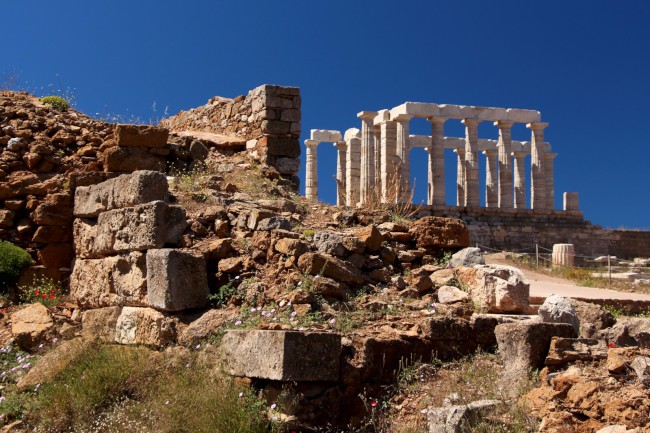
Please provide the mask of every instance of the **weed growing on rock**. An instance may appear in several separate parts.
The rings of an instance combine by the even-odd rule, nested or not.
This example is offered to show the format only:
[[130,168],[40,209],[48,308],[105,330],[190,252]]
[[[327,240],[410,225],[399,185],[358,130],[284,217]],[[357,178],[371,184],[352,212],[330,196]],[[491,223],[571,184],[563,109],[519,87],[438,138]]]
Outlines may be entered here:
[[49,95],[51,96],[46,96],[41,98],[41,102],[49,105],[57,111],[63,112],[68,110],[70,106],[68,101],[62,97],[54,95]]

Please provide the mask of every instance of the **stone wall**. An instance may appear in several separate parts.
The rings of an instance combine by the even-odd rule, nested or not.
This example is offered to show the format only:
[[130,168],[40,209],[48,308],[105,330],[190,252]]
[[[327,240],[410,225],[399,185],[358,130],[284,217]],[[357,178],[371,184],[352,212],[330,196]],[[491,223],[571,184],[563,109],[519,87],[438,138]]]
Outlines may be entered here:
[[245,96],[239,96],[233,99],[218,97],[211,98],[206,105],[181,112],[161,122],[160,126],[168,128],[173,132],[178,133],[189,131],[204,132],[239,137],[247,140],[246,147],[254,158],[265,164],[275,167],[281,175],[291,181],[297,190],[299,183],[298,179],[300,148],[299,140],[301,129],[301,104],[300,89],[296,87],[285,87],[273,85],[262,85],[252,90]]
[[453,207],[435,207],[425,206],[421,208],[421,214],[460,218],[468,225],[471,246],[477,244],[500,250],[534,252],[536,243],[543,248],[552,249],[553,244],[562,243],[574,244],[576,255],[595,257],[610,254],[620,258],[631,259],[635,257],[650,257],[650,231],[614,229],[605,229],[584,219],[582,212],[553,211],[541,212],[528,209],[492,209],[488,208],[472,209]]

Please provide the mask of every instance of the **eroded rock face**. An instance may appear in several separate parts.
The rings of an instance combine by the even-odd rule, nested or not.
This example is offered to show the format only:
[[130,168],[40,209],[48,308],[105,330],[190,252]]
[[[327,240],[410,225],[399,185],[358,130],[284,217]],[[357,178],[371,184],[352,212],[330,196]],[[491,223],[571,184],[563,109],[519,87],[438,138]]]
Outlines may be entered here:
[[95,185],[78,187],[75,192],[74,211],[75,216],[84,218],[97,217],[101,212],[143,204],[154,201],[168,201],[168,183],[165,175],[158,172],[141,170],[112,179]]
[[418,248],[424,248],[429,250],[456,249],[467,247],[469,243],[469,233],[466,226],[461,220],[449,218],[436,217],[424,217],[412,223],[409,231]]
[[524,276],[517,268],[500,265],[478,265],[472,268],[459,268],[456,274],[457,278],[466,288],[472,300],[482,311],[493,313],[525,313],[529,305],[529,284],[524,281]]
[[99,259],[76,259],[70,281],[70,295],[82,308],[97,308],[115,305],[145,306],[147,302],[147,278],[146,257],[143,252],[131,252],[131,253]]
[[37,303],[28,305],[28,306],[16,312],[11,315],[12,327],[12,334],[18,346],[25,350],[31,351],[54,334],[54,322],[48,309],[43,304]]
[[606,359],[608,349],[606,344],[603,340],[580,338],[569,338],[553,337],[545,363],[547,365],[561,365],[576,361],[592,361],[600,359]]
[[228,373],[235,376],[239,376],[284,381],[311,381],[315,382],[326,381],[337,381],[339,377],[339,370],[341,346],[341,338],[339,334],[325,333],[308,333],[289,331],[241,330],[243,331],[227,331],[223,338],[220,348]]

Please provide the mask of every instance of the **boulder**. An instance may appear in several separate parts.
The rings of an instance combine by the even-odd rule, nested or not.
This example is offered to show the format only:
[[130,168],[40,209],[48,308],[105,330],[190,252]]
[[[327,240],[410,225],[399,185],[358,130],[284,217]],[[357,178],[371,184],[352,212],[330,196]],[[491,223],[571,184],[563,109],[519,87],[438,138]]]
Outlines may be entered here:
[[331,231],[316,232],[313,237],[313,244],[319,252],[339,257],[343,257],[349,253],[343,244],[344,236],[340,233]]
[[149,249],[146,254],[147,280],[147,304],[154,308],[166,311],[180,311],[185,309],[202,307],[206,304],[209,291],[207,277],[206,261],[202,254],[190,250],[170,249]]
[[168,184],[166,176],[162,173],[151,171],[141,170],[128,174],[122,175],[95,185],[78,187],[75,192],[74,213],[75,217],[96,217],[102,212],[109,210],[129,207],[154,201],[168,201]]
[[543,323],[526,321],[526,322],[500,324],[495,327],[495,332],[499,353],[504,361],[507,370],[526,374],[531,370],[543,368],[545,359],[548,353],[551,341],[555,337],[575,338],[575,330],[571,325],[560,323]]
[[230,331],[225,333],[219,348],[223,357],[225,371],[230,374],[236,376],[283,381],[335,382],[339,380],[341,341],[340,335],[332,333],[253,330]]
[[192,322],[181,331],[178,339],[180,344],[189,346],[201,341],[205,340],[212,335],[216,333],[225,325],[229,322],[233,324],[237,317],[232,310],[218,309],[210,309]]
[[463,266],[470,267],[474,265],[484,265],[485,261],[480,248],[472,247],[468,247],[459,251],[452,255],[449,263],[453,268],[457,268]]
[[635,372],[640,382],[645,384],[650,382],[650,357],[646,356],[636,356],[630,364],[630,368]]
[[552,294],[546,298],[543,304],[539,307],[538,314],[540,317],[542,322],[551,323],[566,323],[571,325],[575,329],[576,334],[580,334],[580,322],[574,307],[568,299],[558,295]]
[[78,305],[84,308],[97,308],[115,305],[142,306],[147,305],[147,268],[145,252],[132,252],[126,254],[100,259],[76,259],[74,263],[70,283],[70,296]]
[[232,250],[232,238],[222,238],[216,240],[205,246],[202,250],[207,260],[219,260],[225,258],[229,256]]
[[54,335],[54,322],[48,309],[43,305],[39,303],[35,303],[29,305],[22,309],[17,311],[11,315],[11,322],[12,326],[11,331],[17,345],[23,349],[29,351],[35,349],[38,345]]
[[529,305],[529,284],[524,282],[524,276],[517,268],[500,265],[477,265],[472,268],[459,268],[456,273],[457,280],[466,287],[470,297],[480,310],[491,313],[525,313]]
[[140,344],[160,347],[175,341],[176,337],[176,321],[160,312],[150,308],[130,307],[123,307],[116,324],[115,331],[115,342],[122,344]]
[[85,258],[96,258],[119,253],[159,248],[165,246],[178,244],[187,226],[184,209],[179,206],[171,206],[161,201],[157,201],[129,208],[117,209],[101,213],[96,224],[86,219],[76,219],[73,228],[76,252],[78,257]]
[[114,134],[117,145],[124,147],[146,147],[155,148],[166,147],[169,134],[168,129],[147,125],[118,124],[115,128]]
[[550,345],[548,354],[545,360],[545,365],[561,365],[572,362],[579,361],[586,361],[590,362],[595,360],[606,359],[608,349],[607,345],[603,340],[580,338],[571,338],[553,337]]
[[257,230],[264,231],[269,231],[278,229],[283,230],[291,230],[292,226],[290,221],[286,218],[281,217],[277,216],[271,216],[273,217],[263,219],[259,222],[257,226]]
[[438,289],[437,295],[439,302],[443,304],[450,304],[454,303],[468,301],[469,297],[468,293],[456,287],[450,286],[443,286]]
[[469,243],[469,233],[464,222],[458,219],[435,217],[432,216],[419,219],[411,224],[409,231],[418,248],[423,248],[429,250],[435,250],[458,249],[467,247]]
[[325,254],[319,253],[304,253],[298,260],[298,267],[301,272],[310,275],[321,275],[351,285],[358,285],[364,282],[363,276],[356,267],[347,262]]

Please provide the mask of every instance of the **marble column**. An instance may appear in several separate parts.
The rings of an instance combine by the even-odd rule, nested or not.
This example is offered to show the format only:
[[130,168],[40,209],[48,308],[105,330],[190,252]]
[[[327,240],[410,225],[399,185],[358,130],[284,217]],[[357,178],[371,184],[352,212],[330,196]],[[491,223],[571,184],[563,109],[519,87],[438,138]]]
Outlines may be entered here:
[[455,149],[454,151],[457,155],[457,179],[456,181],[457,185],[456,202],[459,207],[465,206],[465,149]]
[[381,124],[373,126],[374,135],[374,161],[375,183],[375,188],[372,194],[378,195],[377,199],[381,197],[382,186],[381,167],[381,132]]
[[503,208],[513,208],[513,180],[511,148],[512,141],[511,136],[511,129],[514,122],[510,121],[498,121],[493,124],[499,128],[499,138],[497,146],[498,150],[498,207]]
[[337,173],[336,177],[337,189],[337,206],[344,206],[346,203],[346,173],[347,169],[346,166],[347,154],[346,156],[347,148],[347,143],[344,141],[340,141],[333,144],[337,149]]
[[463,119],[462,122],[466,127],[465,154],[465,184],[464,188],[465,196],[464,204],[468,207],[479,207],[480,203],[479,191],[478,168],[478,125],[481,121],[477,119]]
[[350,207],[356,207],[360,200],[360,178],[361,156],[361,138],[351,137],[349,140],[347,147],[346,163],[346,205]]
[[361,158],[360,181],[360,203],[363,204],[369,201],[374,194],[375,188],[375,169],[374,154],[375,156],[374,141],[373,120],[377,113],[368,111],[359,112],[357,116],[362,119],[361,138]]
[[514,208],[526,208],[525,176],[525,158],[528,154],[524,152],[513,152],[512,155],[514,158]]
[[397,122],[393,121],[385,121],[380,124],[381,130],[381,150],[380,154],[381,160],[381,166],[380,170],[382,201],[384,203],[395,203],[399,195],[400,186],[398,168],[395,163],[397,150]]
[[400,190],[398,198],[399,201],[407,200],[410,196],[410,158],[409,154],[410,150],[409,143],[409,136],[410,130],[409,123],[412,118],[410,115],[399,115],[394,119],[397,123],[397,135],[396,154],[399,173],[399,188]]
[[490,149],[483,152],[486,157],[486,199],[485,201],[486,207],[498,207],[498,189],[497,172],[498,158],[497,160],[498,153],[497,149]]
[[315,140],[305,140],[306,150],[306,175],[305,179],[306,191],[306,198],[309,200],[318,201],[318,190],[317,167],[317,147],[320,142]]
[[548,126],[548,123],[537,122],[527,124],[527,127],[531,129],[531,208],[537,210],[547,209],[548,204],[547,199],[546,182],[546,175],[544,165],[545,161],[544,154],[544,128]]
[[431,145],[429,155],[429,162],[430,183],[429,187],[431,204],[436,205],[446,205],[445,197],[444,148],[444,124],[447,119],[440,117],[431,117],[427,119],[431,122],[432,128]]
[[546,186],[547,208],[551,210],[555,209],[554,196],[554,159],[557,155],[557,153],[544,153],[545,160],[544,164],[545,170]]

